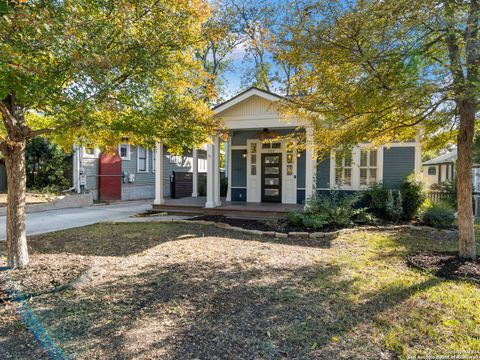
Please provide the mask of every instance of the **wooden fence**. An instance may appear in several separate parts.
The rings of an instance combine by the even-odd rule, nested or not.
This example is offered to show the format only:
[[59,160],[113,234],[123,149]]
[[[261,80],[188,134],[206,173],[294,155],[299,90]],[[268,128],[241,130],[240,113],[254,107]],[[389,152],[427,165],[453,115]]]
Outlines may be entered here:
[[439,203],[445,200],[446,200],[447,197],[445,193],[440,191],[429,191],[427,194],[428,199],[433,203]]

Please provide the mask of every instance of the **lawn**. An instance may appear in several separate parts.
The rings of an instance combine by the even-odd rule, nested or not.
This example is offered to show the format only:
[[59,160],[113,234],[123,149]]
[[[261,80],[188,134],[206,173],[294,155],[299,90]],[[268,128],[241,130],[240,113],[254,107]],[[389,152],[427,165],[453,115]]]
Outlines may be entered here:
[[[446,280],[408,268],[404,256],[419,250],[454,250],[457,243],[405,232],[365,232],[318,240],[259,238],[206,226],[169,223],[124,223],[120,224],[101,224],[29,238],[32,261],[30,269],[10,273],[11,280],[25,296],[34,295],[26,302],[48,335],[68,358],[163,359],[277,359],[281,358],[322,359],[388,359],[418,355],[443,355],[458,352],[480,355],[480,286],[462,281]],[[47,358],[47,354],[38,344],[17,313],[14,302],[4,301],[0,306],[0,359]],[[74,288],[57,288],[72,281]]]

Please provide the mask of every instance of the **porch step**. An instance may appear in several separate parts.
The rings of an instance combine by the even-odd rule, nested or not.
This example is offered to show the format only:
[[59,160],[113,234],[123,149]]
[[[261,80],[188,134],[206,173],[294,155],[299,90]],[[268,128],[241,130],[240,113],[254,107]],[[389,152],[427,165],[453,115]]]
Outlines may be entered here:
[[195,206],[181,205],[152,205],[152,210],[159,212],[165,212],[174,214],[195,215],[222,215],[228,217],[246,219],[277,218],[285,216],[288,211],[284,209],[273,210],[271,209],[261,209],[259,208],[255,209],[227,207],[207,208]]

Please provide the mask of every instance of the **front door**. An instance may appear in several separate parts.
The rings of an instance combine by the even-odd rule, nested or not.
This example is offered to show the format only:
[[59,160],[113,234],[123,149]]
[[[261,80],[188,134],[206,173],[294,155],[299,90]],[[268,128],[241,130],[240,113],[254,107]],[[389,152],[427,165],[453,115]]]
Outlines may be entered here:
[[281,177],[282,172],[281,169],[281,154],[262,154],[262,202],[281,202],[281,188],[282,190]]

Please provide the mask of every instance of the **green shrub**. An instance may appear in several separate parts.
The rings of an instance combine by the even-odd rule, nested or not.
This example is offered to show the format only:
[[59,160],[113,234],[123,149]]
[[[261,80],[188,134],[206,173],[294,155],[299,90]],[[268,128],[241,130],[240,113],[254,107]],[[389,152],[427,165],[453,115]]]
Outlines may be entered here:
[[400,186],[400,190],[402,195],[403,200],[402,204],[403,210],[403,219],[408,220],[414,219],[417,215],[421,206],[425,202],[426,198],[424,191],[423,186],[421,182],[415,180],[414,176],[409,176],[404,180]]
[[321,196],[308,199],[306,203],[305,212],[301,213],[289,213],[286,220],[292,225],[297,226],[302,226],[309,229],[316,230],[328,227],[347,227],[352,226],[356,223],[361,223],[363,224],[376,222],[376,218],[367,212],[365,208],[360,208],[357,206],[359,195],[344,195],[337,191],[333,191],[328,195]]
[[361,203],[372,213],[377,217],[383,219],[387,219],[386,209],[386,205],[388,198],[389,194],[389,189],[385,187],[381,184],[376,184],[371,187],[362,193],[362,198]]
[[48,139],[38,137],[28,140],[25,152],[27,187],[31,190],[41,192],[59,192],[68,189],[71,185],[71,156],[67,154],[58,146],[50,142]]
[[399,221],[401,218],[403,213],[402,202],[402,196],[400,191],[398,190],[389,189],[387,193],[387,200],[385,204],[385,211],[386,219],[394,221]]
[[443,228],[448,228],[452,226],[455,220],[455,211],[450,207],[444,204],[435,204],[425,210],[422,216],[422,222],[426,225],[433,227],[442,229]]
[[422,185],[410,176],[403,181],[398,189],[391,189],[381,184],[377,184],[364,191],[361,202],[367,209],[377,217],[385,220],[396,221],[401,219],[406,220],[410,220],[414,219],[425,200],[425,196]]

